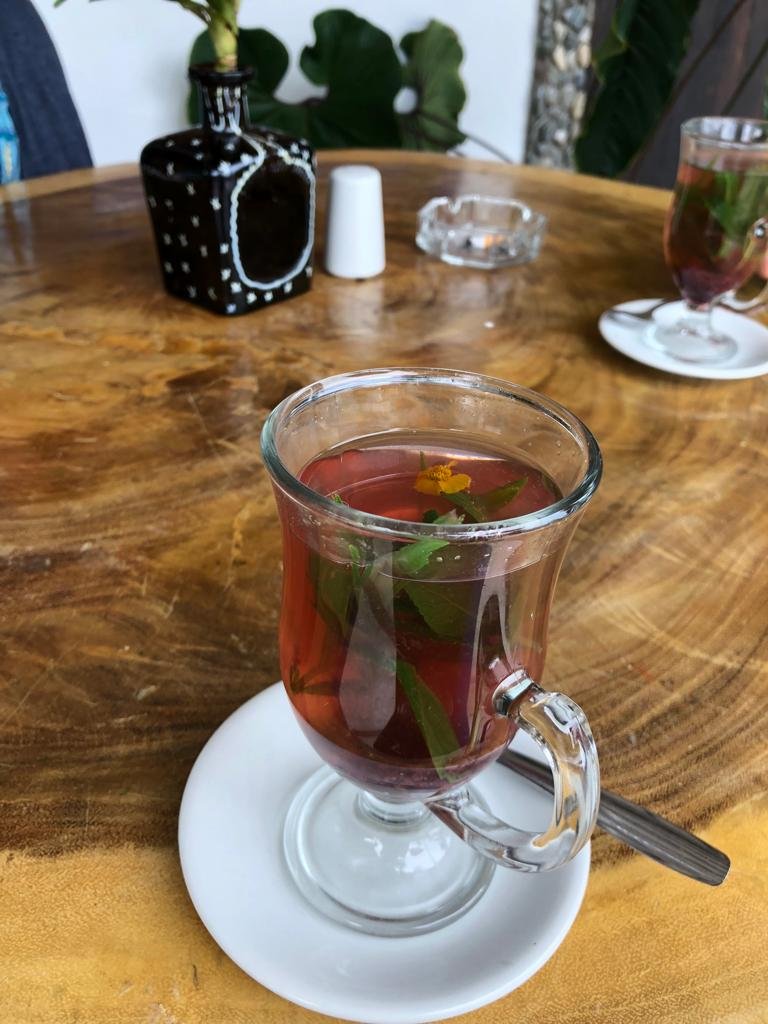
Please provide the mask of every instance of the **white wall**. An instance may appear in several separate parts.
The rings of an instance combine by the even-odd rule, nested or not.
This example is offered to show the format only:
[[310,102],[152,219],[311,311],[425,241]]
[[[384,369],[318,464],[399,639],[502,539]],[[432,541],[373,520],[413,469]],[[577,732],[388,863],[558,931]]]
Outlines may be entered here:
[[[145,141],[185,126],[186,64],[193,39],[203,26],[197,18],[167,0],[111,0],[95,3],[73,0],[54,10],[52,0],[33,0],[57,47],[97,165],[136,160]],[[265,26],[285,42],[292,56],[292,67],[278,93],[282,99],[298,100],[311,91],[295,64],[302,47],[314,40],[310,22],[316,12],[344,5],[386,30],[397,43],[405,32],[422,28],[432,15],[456,29],[466,52],[462,72],[469,96],[461,119],[464,128],[494,144],[517,160],[522,157],[533,63],[537,0],[349,0],[345,3],[302,0],[278,4],[261,0],[243,0],[240,22],[243,27]],[[470,143],[462,151],[475,156],[489,155]]]

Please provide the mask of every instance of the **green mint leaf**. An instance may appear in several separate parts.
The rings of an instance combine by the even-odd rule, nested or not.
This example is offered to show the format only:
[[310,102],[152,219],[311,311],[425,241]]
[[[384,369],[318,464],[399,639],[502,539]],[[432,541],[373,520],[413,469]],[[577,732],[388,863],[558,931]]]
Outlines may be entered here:
[[449,494],[445,492],[442,496],[459,507],[475,522],[483,522],[486,516],[484,508],[479,499],[472,496],[466,490]]
[[[432,555],[448,545],[449,541],[433,538],[424,538],[405,545],[392,554],[392,570],[397,575],[410,576],[420,572],[427,566]],[[453,509],[448,512],[437,516],[432,522],[437,525],[460,525],[463,521],[463,517],[458,515]]]
[[433,523],[439,519],[439,513],[434,509],[429,509],[423,514],[422,521],[425,523]]
[[346,565],[342,565],[313,554],[310,559],[310,571],[312,576],[318,609],[326,621],[341,628],[342,635],[346,634],[349,627],[349,606],[355,588],[352,568]]
[[410,705],[414,717],[423,736],[436,770],[441,778],[449,780],[450,774],[444,767],[446,759],[459,750],[460,745],[450,720],[442,704],[418,674],[412,665],[399,658],[396,663],[396,673],[397,679]]
[[300,675],[296,667],[294,666],[290,669],[289,686],[292,692],[296,694],[300,694],[322,696],[338,696],[338,686],[332,682],[327,680],[323,680],[315,682],[310,682],[308,678]]
[[362,587],[370,575],[373,569],[373,562],[367,560],[363,552],[357,544],[349,543],[348,548],[351,561],[350,568],[352,575],[353,585],[355,589]]
[[402,584],[402,593],[406,594],[431,632],[439,637],[456,641],[464,639],[473,622],[478,593],[478,587],[470,582],[453,581],[447,582],[433,582],[407,581]]
[[434,553],[448,545],[448,541],[430,538],[424,538],[406,545],[394,553],[392,557],[392,569],[395,574],[409,576],[416,574],[425,568]]
[[724,187],[724,198],[726,203],[730,205],[736,200],[739,190],[739,184],[740,176],[737,172],[729,171],[723,171],[718,173]]
[[528,477],[523,477],[496,488],[478,497],[478,501],[482,503],[486,510],[492,512],[500,508],[514,500],[528,483]]
[[553,479],[541,470],[540,475],[541,483],[556,499],[560,499],[562,495],[557,485]]
[[517,496],[527,483],[527,476],[500,486],[482,494],[472,495],[465,491],[442,495],[448,500],[459,506],[476,522],[486,522],[497,509],[509,503]]
[[435,524],[460,525],[464,522],[464,516],[457,513],[456,510],[452,509],[448,511],[448,512],[438,516],[434,521]]
[[[686,204],[698,198],[721,227],[727,240],[742,247],[750,227],[762,215],[768,200],[768,173],[764,171],[743,174],[731,171],[713,172],[713,183],[711,188],[704,191],[691,187],[682,190],[679,202]],[[719,257],[726,255],[728,250],[724,248]]]

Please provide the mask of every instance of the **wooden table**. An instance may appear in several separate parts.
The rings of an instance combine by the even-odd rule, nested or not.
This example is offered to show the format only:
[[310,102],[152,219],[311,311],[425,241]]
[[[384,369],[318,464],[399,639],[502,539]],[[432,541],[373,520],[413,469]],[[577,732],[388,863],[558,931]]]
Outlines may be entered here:
[[[531,386],[566,404],[590,425],[605,452],[605,477],[566,560],[552,617],[547,680],[583,704],[598,736],[605,784],[672,818],[730,853],[733,872],[719,890],[682,879],[599,834],[587,898],[573,930],[551,962],[519,991],[471,1016],[472,1022],[742,1024],[768,1021],[768,776],[766,381],[708,382],[664,375],[618,356],[597,335],[600,310],[624,298],[673,294],[659,246],[666,193],[556,173],[430,156],[340,153],[320,163],[369,159],[384,171],[389,266],[381,277],[359,284],[317,274],[311,295],[238,319],[222,319],[166,296],[161,287],[135,167],[75,174],[5,189],[0,226],[0,438],[3,652],[0,709],[0,1014],[2,1024],[132,1022],[296,1024],[316,1018],[253,983],[220,952],[197,919],[183,887],[175,844],[177,810],[185,778],[205,739],[234,708],[276,679],[280,547],[274,504],[257,451],[264,414],[285,394],[330,372],[388,364],[436,365],[481,371]],[[413,243],[415,211],[430,196],[464,190],[518,195],[550,215],[550,233],[536,264],[494,273],[449,268],[418,253]]]

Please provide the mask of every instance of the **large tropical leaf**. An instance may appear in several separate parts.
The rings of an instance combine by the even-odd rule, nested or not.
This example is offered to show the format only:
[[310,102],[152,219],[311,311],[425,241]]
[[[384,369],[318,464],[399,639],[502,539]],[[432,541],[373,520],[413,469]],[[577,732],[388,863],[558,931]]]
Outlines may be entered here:
[[608,36],[595,55],[594,63],[600,86],[580,137],[575,146],[576,165],[580,171],[609,177],[617,176],[625,169],[655,126],[670,96],[679,67],[688,47],[692,19],[700,0],[619,0]]
[[400,117],[404,148],[424,150],[444,151],[461,143],[465,137],[458,127],[458,117],[466,102],[466,93],[459,69],[463,59],[463,51],[457,35],[450,27],[432,19],[423,31],[406,34],[399,45],[408,60],[403,70],[403,84],[414,89],[417,96],[416,109]]
[[[278,100],[274,94],[289,66],[288,52],[280,40],[264,29],[240,30],[238,58],[240,65],[254,67],[255,74],[247,90],[252,121],[307,138],[316,147],[335,148],[350,146],[393,147],[400,145],[400,135],[393,105],[402,80],[402,70],[391,39],[386,33],[348,10],[330,10],[317,15],[313,22],[316,38],[314,45],[303,50],[299,65],[310,82],[327,88],[326,94],[293,104]],[[194,42],[191,63],[204,63],[214,58],[209,35],[205,32]],[[195,98],[190,99],[190,116],[193,121],[200,119]]]

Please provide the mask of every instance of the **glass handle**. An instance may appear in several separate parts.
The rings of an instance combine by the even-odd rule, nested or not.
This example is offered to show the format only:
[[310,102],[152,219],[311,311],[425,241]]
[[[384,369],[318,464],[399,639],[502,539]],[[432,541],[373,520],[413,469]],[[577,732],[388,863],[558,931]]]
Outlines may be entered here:
[[755,263],[759,265],[758,275],[765,279],[764,285],[757,296],[748,300],[740,300],[733,295],[728,295],[724,304],[728,309],[737,312],[745,312],[755,309],[768,302],[768,218],[761,218],[752,225],[746,242],[743,259],[744,263]]
[[552,771],[554,788],[554,812],[549,828],[539,833],[518,829],[497,818],[474,800],[466,788],[429,801],[426,806],[446,825],[481,854],[503,865],[532,872],[556,868],[573,858],[588,841],[595,825],[600,799],[600,775],[596,748],[588,722],[582,710],[564,694],[544,691],[522,671],[518,671],[498,689],[493,699],[497,713],[508,716],[542,748]]

